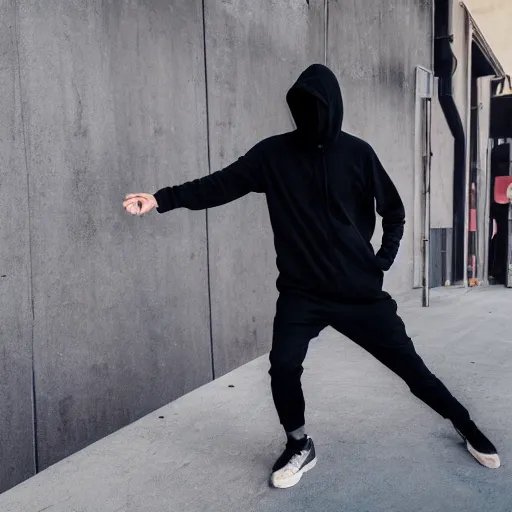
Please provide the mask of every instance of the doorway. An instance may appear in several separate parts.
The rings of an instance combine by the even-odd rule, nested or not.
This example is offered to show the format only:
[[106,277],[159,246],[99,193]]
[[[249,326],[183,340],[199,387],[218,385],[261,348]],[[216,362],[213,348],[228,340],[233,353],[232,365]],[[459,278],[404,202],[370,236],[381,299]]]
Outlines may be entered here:
[[500,285],[508,285],[508,276],[509,214],[510,206],[508,203],[496,202],[495,191],[496,178],[511,175],[511,145],[509,141],[505,142],[501,141],[503,143],[495,145],[491,153],[491,176],[489,224],[489,253],[488,262],[489,284]]

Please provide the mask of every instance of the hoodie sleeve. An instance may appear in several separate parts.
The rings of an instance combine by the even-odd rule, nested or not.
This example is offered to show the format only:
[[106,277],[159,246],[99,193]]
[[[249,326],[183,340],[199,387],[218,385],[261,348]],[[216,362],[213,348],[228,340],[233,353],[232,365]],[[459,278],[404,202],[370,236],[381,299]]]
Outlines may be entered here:
[[156,192],[154,196],[158,204],[157,212],[162,213],[179,208],[185,208],[191,210],[200,210],[220,206],[240,198],[252,192],[265,193],[266,186],[260,148],[258,144],[244,156],[225,168],[202,178],[179,185],[164,188]]
[[376,255],[379,264],[382,270],[389,270],[393,263],[396,257],[404,231],[405,217],[405,212],[403,204],[398,191],[373,150],[370,155],[370,161],[369,165],[371,172],[370,179],[372,189],[376,204],[376,211],[382,218],[383,233],[381,246]]

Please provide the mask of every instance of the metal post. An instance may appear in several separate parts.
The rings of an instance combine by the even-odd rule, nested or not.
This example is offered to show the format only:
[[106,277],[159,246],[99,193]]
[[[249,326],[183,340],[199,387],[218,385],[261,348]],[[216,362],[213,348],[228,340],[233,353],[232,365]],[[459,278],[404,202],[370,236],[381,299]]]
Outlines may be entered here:
[[[508,207],[508,238],[507,242],[506,263],[506,288],[512,288],[512,203],[510,203]],[[509,176],[512,176],[512,139],[508,139],[507,142],[509,145],[510,154],[509,152]]]
[[423,242],[423,268],[422,291],[422,307],[429,307],[430,303],[430,243],[431,209],[430,194],[431,172],[431,98],[425,98],[423,103],[424,125],[423,147],[424,205]]

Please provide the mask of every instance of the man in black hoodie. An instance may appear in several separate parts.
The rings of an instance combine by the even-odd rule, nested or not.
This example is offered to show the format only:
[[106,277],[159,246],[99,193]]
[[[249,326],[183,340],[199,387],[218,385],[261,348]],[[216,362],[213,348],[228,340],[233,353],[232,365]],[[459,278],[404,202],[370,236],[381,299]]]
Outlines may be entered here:
[[[155,194],[128,194],[123,205],[130,214],[144,214],[155,208],[161,213],[178,208],[198,210],[220,206],[253,192],[266,194],[275,241],[279,274],[277,285],[279,292],[270,357],[271,388],[278,415],[287,436],[286,449],[273,467],[270,483],[279,488],[294,486],[304,473],[317,464],[313,442],[305,433],[305,405],[301,385],[302,366],[310,340],[330,325],[368,351],[406,382],[413,394],[445,418],[450,419],[464,440],[469,451],[483,465],[494,468],[501,464],[496,449],[471,420],[468,412],[427,368],[416,351],[397,312],[397,305],[383,289],[383,272],[390,268],[396,256],[404,229],[405,212],[397,190],[369,144],[342,131],[343,105],[339,84],[332,70],[316,63],[305,70],[287,94],[287,101],[297,127],[295,131],[271,137],[259,143],[235,163],[206,177],[178,186],[163,188]],[[376,255],[370,243],[376,223],[376,211],[382,218],[383,234],[381,246]]]

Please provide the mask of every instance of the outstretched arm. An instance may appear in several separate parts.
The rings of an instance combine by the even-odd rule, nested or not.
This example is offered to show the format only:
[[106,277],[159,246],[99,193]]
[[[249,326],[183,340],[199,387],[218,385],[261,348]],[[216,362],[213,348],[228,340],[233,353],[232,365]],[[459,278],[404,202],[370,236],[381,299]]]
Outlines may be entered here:
[[399,194],[391,179],[383,167],[376,154],[372,151],[369,164],[371,172],[371,184],[376,203],[376,211],[382,218],[383,233],[381,247],[377,253],[377,258],[382,270],[389,270],[393,263],[396,257],[404,231],[405,217],[405,212],[403,204]]
[[160,190],[153,195],[149,194],[128,194],[123,204],[129,213],[138,214],[144,214],[155,208],[160,214],[178,208],[184,208],[192,210],[199,210],[216,207],[226,204],[253,192],[265,192],[266,183],[258,145],[245,155],[227,167],[210,175],[177,186],[167,187]]

